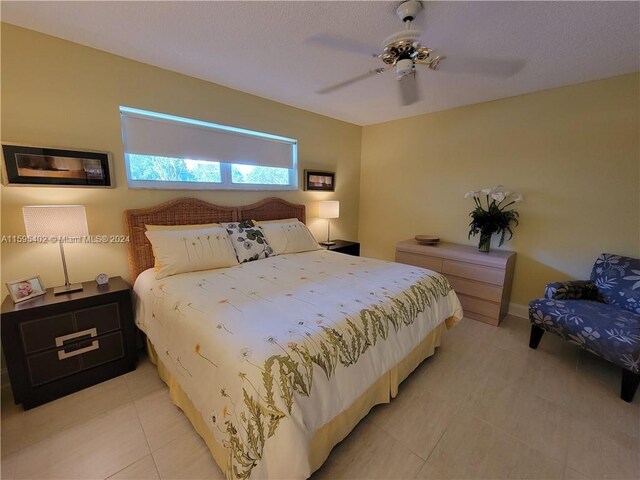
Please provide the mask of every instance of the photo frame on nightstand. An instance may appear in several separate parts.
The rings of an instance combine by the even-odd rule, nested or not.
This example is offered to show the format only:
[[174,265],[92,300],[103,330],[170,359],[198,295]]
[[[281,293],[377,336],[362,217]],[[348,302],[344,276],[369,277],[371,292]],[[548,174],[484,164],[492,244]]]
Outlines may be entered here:
[[40,276],[34,276],[25,279],[7,282],[6,284],[10,295],[14,303],[19,303],[46,294],[46,289],[41,280]]

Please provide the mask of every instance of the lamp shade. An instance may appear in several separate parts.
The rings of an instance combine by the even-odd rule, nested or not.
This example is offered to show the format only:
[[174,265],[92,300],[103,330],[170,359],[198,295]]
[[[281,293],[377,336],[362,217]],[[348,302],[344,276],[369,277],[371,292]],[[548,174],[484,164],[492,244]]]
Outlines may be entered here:
[[319,217],[328,219],[333,218],[339,218],[339,201],[319,201]]
[[46,236],[50,237],[55,236],[80,237],[88,235],[88,229],[85,209],[84,205],[40,205],[36,206],[23,206],[23,217],[27,236]]

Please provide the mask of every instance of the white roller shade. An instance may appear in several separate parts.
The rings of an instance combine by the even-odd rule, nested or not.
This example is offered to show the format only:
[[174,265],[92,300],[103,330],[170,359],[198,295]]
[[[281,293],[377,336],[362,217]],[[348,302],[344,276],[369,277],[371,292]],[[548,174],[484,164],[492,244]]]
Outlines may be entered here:
[[155,114],[125,107],[120,108],[125,150],[128,154],[136,154],[188,159],[206,160],[224,163],[242,164],[284,168],[290,169],[294,168],[297,142],[293,139],[236,128],[161,114]]

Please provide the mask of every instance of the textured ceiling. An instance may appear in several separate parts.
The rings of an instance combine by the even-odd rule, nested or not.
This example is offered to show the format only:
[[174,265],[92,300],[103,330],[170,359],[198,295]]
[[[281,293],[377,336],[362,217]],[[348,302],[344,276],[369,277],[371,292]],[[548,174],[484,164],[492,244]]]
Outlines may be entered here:
[[[393,11],[400,2],[372,1],[346,2],[113,2],[1,2],[1,13],[3,21],[288,104],[361,125],[376,123],[640,70],[640,2],[427,2],[413,26],[423,30],[421,42],[447,56],[440,71],[419,70],[418,79],[422,100],[412,106],[400,106],[394,72],[372,77],[323,96],[314,92],[382,65],[373,57],[385,37],[403,27]],[[486,75],[498,71],[504,59],[522,67],[510,76]],[[333,44],[348,46],[346,50],[331,48]]]

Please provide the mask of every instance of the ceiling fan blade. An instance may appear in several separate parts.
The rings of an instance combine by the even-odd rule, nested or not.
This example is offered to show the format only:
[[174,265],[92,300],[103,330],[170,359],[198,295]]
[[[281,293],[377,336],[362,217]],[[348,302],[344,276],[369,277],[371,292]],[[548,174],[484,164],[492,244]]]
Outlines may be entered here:
[[420,98],[416,76],[415,70],[413,73],[404,76],[399,79],[399,87],[401,102],[402,106],[407,106],[417,102]]
[[305,43],[348,52],[362,54],[369,56],[378,56],[375,52],[379,50],[379,48],[351,39],[339,36],[324,33],[320,33],[306,39]]
[[333,85],[316,91],[316,93],[321,95],[330,93],[337,90],[357,82],[365,79],[369,77],[383,73],[387,69],[381,68],[373,69],[365,73]]
[[[437,65],[435,69],[450,73],[473,74],[507,78],[516,74],[522,70],[525,64],[524,59],[504,59],[484,57],[466,57],[453,54],[446,57],[446,62],[444,56],[441,57],[442,62]],[[428,64],[429,60],[419,63],[424,63]]]

